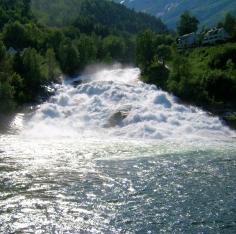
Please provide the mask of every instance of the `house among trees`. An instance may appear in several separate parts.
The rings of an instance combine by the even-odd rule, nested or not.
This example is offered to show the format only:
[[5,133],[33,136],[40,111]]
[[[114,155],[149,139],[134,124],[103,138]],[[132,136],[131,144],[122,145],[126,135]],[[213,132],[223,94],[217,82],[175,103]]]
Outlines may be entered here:
[[191,34],[186,34],[182,36],[177,39],[177,48],[180,49],[189,48],[194,47],[198,45],[207,45],[214,44],[218,42],[223,42],[228,40],[229,38],[230,40],[230,35],[228,34],[224,28],[212,28],[204,34],[198,34],[194,32],[190,33]]
[[213,28],[207,32],[204,36],[203,40],[203,44],[213,44],[217,42],[221,42],[226,41],[230,38],[230,35],[226,32],[224,28]]
[[186,34],[182,36],[177,39],[177,45],[178,49],[182,49],[186,48],[193,47],[198,43],[198,39],[199,37],[196,33],[192,32],[194,33]]

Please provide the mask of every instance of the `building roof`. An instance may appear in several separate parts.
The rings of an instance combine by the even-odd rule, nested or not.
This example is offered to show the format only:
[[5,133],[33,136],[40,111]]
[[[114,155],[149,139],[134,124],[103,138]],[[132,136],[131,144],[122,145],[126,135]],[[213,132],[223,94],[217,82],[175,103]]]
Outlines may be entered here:
[[208,36],[215,35],[223,32],[226,33],[225,29],[223,28],[213,28],[211,29],[204,35]]

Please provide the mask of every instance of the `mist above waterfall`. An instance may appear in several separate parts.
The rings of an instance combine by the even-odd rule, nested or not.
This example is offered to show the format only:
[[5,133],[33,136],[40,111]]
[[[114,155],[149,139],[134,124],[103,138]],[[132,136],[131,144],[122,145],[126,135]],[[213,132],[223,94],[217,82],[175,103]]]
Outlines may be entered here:
[[[223,125],[219,118],[208,115],[207,113],[196,107],[183,105],[178,102],[177,98],[163,91],[152,85],[145,84],[139,80],[140,72],[139,68],[123,68],[117,65],[108,68],[106,67],[101,68],[95,67],[91,68],[83,75],[75,79],[65,81],[62,85],[56,85],[56,94],[47,102],[41,105],[26,126],[22,134],[29,134],[36,137],[50,137],[61,136],[68,137],[73,136],[103,138],[108,137],[154,139],[191,139],[227,137],[234,136],[234,133],[227,127]],[[74,87],[73,82],[80,80],[82,83]]]

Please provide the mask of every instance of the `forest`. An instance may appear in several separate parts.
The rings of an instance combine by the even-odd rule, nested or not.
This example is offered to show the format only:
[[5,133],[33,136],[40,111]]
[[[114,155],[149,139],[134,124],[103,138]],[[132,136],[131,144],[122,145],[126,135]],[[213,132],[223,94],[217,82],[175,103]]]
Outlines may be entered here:
[[55,82],[61,74],[71,76],[79,74],[85,68],[87,64],[96,63],[109,63],[113,62],[130,63],[134,63],[135,59],[135,48],[136,41],[135,37],[137,33],[149,28],[158,33],[163,33],[167,32],[167,27],[157,18],[141,13],[137,13],[122,6],[108,1],[88,0],[90,1],[72,0],[68,1],[60,0],[52,1],[8,0],[0,0],[0,93],[1,111],[10,111],[23,104],[35,102],[44,91],[44,87],[51,82]]

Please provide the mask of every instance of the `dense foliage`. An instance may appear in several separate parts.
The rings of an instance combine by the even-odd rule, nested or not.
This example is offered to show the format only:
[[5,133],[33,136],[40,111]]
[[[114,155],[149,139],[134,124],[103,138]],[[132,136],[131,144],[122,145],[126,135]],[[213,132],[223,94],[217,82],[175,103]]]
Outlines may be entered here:
[[32,8],[34,13],[38,18],[41,23],[53,26],[67,26],[73,23],[81,32],[89,34],[93,32],[104,35],[122,33],[135,33],[140,32],[148,28],[156,32],[163,32],[167,29],[161,20],[149,15],[142,13],[137,13],[119,4],[116,4],[110,1],[86,0],[32,0]]
[[[137,13],[117,4],[103,0],[55,0],[49,1],[39,0],[31,2],[30,0],[0,0],[0,107],[0,111],[8,111],[19,104],[36,101],[44,89],[43,87],[50,82],[55,81],[60,74],[75,75],[82,71],[87,64],[99,62],[119,62],[130,63],[135,60],[135,33],[149,27],[158,32],[162,32],[166,31],[165,25],[159,20],[153,17],[141,13]],[[42,20],[38,21],[37,16],[42,16]],[[33,8],[33,14],[31,10],[31,5]]]
[[184,100],[206,106],[212,106],[224,108],[236,108],[236,44],[234,35],[236,35],[236,19],[229,14],[227,14],[224,21],[218,24],[224,27],[231,36],[231,42],[218,44],[211,46],[181,50],[177,50],[175,43],[171,42],[167,36],[161,36],[150,31],[145,32],[140,34],[137,39],[137,62],[142,70],[142,77],[144,81],[155,84],[164,89],[175,94]]
[[196,17],[191,15],[190,12],[186,11],[181,15],[180,19],[177,24],[177,29],[178,33],[180,36],[194,32],[196,32],[198,30],[198,26],[199,22],[197,18]]

